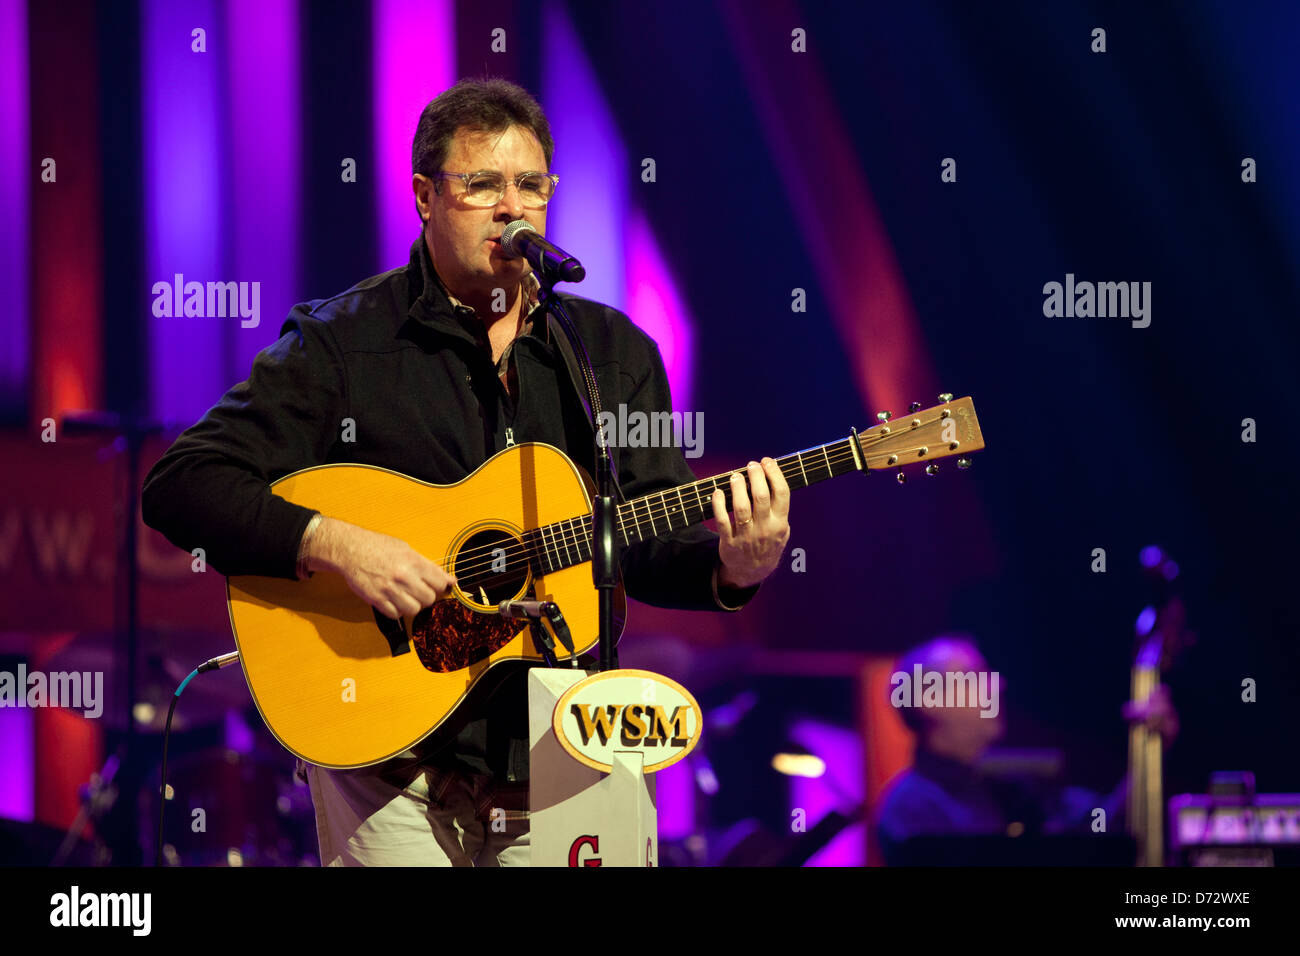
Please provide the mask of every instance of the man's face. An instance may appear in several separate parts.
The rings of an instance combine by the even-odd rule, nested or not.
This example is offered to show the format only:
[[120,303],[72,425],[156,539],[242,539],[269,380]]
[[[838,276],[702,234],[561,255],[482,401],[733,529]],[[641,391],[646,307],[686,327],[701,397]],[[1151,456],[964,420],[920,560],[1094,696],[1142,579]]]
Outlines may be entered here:
[[[434,181],[416,173],[414,185],[421,214],[427,216],[425,234],[434,267],[450,291],[459,298],[470,296],[491,296],[498,287],[512,294],[531,267],[524,258],[507,259],[497,240],[507,223],[524,217],[543,235],[545,231],[546,209],[524,209],[516,184],[508,181],[503,198],[493,207],[474,207],[463,201],[464,182],[449,178],[439,178],[440,192],[434,193]],[[529,129],[513,125],[505,131],[494,133],[472,132],[462,128],[454,136],[443,170],[447,172],[468,173],[490,170],[502,173],[509,181],[523,171],[549,172],[541,144]]]
[[[939,744],[945,753],[973,762],[994,742],[1002,736],[1005,727],[999,699],[997,716],[985,716],[977,702],[964,707],[947,707],[927,711],[930,741]],[[925,670],[936,670],[942,673],[988,673],[989,690],[1000,695],[1005,688],[1005,682],[999,680],[999,686],[994,690],[988,664],[976,648],[964,642],[955,642],[944,647],[936,659],[923,665]]]

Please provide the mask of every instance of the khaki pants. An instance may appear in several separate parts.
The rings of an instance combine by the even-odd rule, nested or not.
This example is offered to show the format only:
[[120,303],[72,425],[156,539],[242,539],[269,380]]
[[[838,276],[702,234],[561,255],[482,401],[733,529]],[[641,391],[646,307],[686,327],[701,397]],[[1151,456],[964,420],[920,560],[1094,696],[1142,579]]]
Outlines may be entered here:
[[492,786],[490,779],[471,774],[424,767],[407,768],[398,779],[367,767],[357,770],[331,770],[300,762],[299,773],[305,772],[314,805],[322,866],[528,866],[530,859],[526,785]]

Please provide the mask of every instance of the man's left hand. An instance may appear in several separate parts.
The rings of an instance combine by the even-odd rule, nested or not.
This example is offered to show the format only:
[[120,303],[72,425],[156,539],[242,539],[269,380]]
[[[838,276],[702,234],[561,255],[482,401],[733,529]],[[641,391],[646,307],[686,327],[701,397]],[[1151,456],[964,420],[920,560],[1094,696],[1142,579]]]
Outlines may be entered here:
[[1123,705],[1122,712],[1127,721],[1134,723],[1141,723],[1160,734],[1166,747],[1170,745],[1179,733],[1179,718],[1173,703],[1168,685],[1161,684],[1154,688],[1146,701],[1137,704],[1130,702]]
[[717,580],[720,586],[735,589],[751,588],[767,577],[777,567],[790,534],[789,515],[790,489],[774,458],[764,458],[761,463],[751,461],[747,467],[748,489],[744,474],[737,472],[731,476],[732,514],[727,515],[724,492],[716,490],[711,498],[720,537],[719,553],[721,565]]

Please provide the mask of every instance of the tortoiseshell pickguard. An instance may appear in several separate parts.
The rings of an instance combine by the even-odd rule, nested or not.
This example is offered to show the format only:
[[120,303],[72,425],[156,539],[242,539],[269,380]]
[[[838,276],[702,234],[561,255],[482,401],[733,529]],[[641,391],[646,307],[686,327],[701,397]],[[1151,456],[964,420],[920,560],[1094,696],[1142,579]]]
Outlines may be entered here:
[[486,658],[514,638],[526,625],[514,619],[474,611],[455,600],[442,600],[417,615],[412,623],[411,636],[421,663],[430,671],[444,673],[460,670]]

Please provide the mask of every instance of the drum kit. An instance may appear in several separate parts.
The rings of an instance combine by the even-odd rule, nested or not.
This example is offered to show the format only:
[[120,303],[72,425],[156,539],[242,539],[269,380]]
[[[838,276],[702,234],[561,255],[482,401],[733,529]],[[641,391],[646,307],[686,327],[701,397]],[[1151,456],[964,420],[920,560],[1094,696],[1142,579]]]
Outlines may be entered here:
[[[241,675],[230,669],[202,675],[187,686],[172,720],[161,858],[165,866],[290,866],[318,864],[313,808],[307,787],[293,778],[294,758],[273,739],[257,715]],[[229,638],[215,635],[186,635],[182,643],[176,636],[144,631],[140,636],[135,702],[132,706],[135,779],[120,772],[126,756],[122,745],[80,790],[81,812],[56,850],[51,853],[48,838],[35,839],[24,851],[35,857],[22,862],[62,865],[111,864],[123,858],[117,843],[124,831],[138,835],[140,860],[156,858],[163,731],[174,690],[205,654],[229,650]],[[118,653],[113,635],[84,635],[47,660],[49,672],[98,672],[113,676]],[[121,695],[121,681],[109,681],[103,715],[105,739],[123,741],[128,710]],[[175,648],[180,644],[195,659],[182,661]],[[120,823],[129,813],[135,818],[129,830]]]

